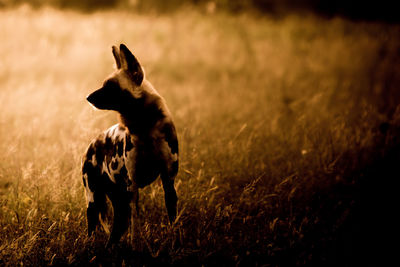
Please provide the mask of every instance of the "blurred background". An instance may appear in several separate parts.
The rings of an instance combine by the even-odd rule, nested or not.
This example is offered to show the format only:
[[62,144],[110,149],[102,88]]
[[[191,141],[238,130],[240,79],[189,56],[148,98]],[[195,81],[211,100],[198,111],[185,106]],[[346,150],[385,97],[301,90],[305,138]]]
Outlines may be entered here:
[[[394,4],[388,1],[249,0],[187,1],[178,0],[168,1],[148,0],[80,1],[50,0],[44,1],[0,0],[0,265],[140,265],[297,266],[336,266],[381,265],[393,255],[390,241],[395,224],[396,182],[399,176],[400,141],[400,25]],[[137,57],[143,66],[148,79],[166,100],[177,126],[180,146],[180,170],[175,183],[179,199],[179,217],[173,228],[168,224],[161,182],[157,181],[140,192],[141,231],[133,245],[125,239],[113,250],[103,249],[107,236],[99,229],[94,240],[86,237],[86,206],[81,175],[81,158],[91,140],[118,120],[114,112],[93,110],[84,99],[115,69],[110,46],[125,43]]]
[[39,7],[47,5],[59,8],[70,8],[85,11],[90,11],[109,8],[127,8],[139,12],[147,11],[170,12],[188,5],[199,7],[205,7],[209,10],[218,8],[232,12],[245,12],[251,10],[271,15],[283,15],[294,12],[300,12],[309,11],[330,17],[337,15],[341,15],[353,19],[380,20],[392,22],[399,22],[399,17],[396,11],[396,3],[388,0],[379,1],[373,0],[368,0],[364,1],[360,0],[347,1],[343,0],[334,1],[312,0],[216,0],[212,1],[206,0],[172,0],[167,2],[159,0],[87,0],[83,1],[71,0],[0,0],[0,6],[7,7],[18,5],[22,3],[27,3],[34,7]]

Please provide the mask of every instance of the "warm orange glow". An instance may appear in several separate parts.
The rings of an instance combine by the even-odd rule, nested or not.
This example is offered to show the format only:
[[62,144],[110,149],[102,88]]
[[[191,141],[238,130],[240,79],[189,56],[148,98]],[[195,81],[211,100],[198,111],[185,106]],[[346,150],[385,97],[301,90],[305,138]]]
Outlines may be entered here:
[[[156,182],[142,191],[140,199],[141,231],[135,250],[164,262],[192,263],[194,256],[201,263],[215,263],[219,257],[225,258],[228,265],[249,261],[250,265],[268,263],[268,259],[280,259],[280,253],[294,244],[308,245],[303,236],[315,234],[315,247],[325,240],[312,231],[323,219],[313,213],[312,199],[317,195],[338,197],[323,207],[344,213],[357,201],[356,195],[324,194],[336,185],[355,185],[360,177],[352,174],[385,152],[394,143],[400,121],[399,94],[399,53],[400,41],[399,26],[373,22],[354,22],[341,18],[326,19],[315,16],[288,15],[279,19],[247,13],[235,15],[219,11],[215,5],[208,4],[209,12],[186,8],[168,15],[140,14],[114,10],[83,13],[71,10],[63,11],[47,7],[33,9],[27,6],[0,10],[0,262],[33,264],[107,262],[107,252],[86,236],[86,207],[81,175],[81,158],[89,142],[99,133],[118,121],[116,112],[93,110],[85,99],[88,94],[101,86],[104,79],[113,69],[112,45],[126,43],[142,62],[147,76],[167,102],[176,123],[180,145],[180,169],[175,186],[179,196],[177,224],[173,227],[168,226],[161,182]],[[306,251],[300,260],[310,260]],[[132,260],[110,256],[110,260]],[[106,238],[100,231],[98,239]]]

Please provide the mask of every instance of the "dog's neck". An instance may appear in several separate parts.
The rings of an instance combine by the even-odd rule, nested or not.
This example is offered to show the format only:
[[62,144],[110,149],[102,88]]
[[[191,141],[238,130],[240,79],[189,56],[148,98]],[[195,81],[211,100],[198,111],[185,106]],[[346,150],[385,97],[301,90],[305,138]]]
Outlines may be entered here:
[[157,122],[165,118],[165,114],[160,105],[156,101],[152,101],[141,106],[137,107],[133,105],[131,109],[126,110],[119,112],[119,117],[120,123],[128,129],[129,133],[135,135],[140,138],[144,137],[148,138],[149,135],[155,126]]

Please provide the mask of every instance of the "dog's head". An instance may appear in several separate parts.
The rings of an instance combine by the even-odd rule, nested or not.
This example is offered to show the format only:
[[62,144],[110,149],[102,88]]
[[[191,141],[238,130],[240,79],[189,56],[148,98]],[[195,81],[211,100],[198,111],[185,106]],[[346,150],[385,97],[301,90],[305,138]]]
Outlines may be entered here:
[[122,112],[132,104],[132,101],[139,100],[143,97],[143,91],[141,87],[144,79],[144,72],[138,60],[124,44],[120,44],[119,50],[116,46],[111,47],[116,63],[117,69],[109,78],[105,80],[102,87],[89,95],[86,99],[96,108],[108,110],[114,110]]

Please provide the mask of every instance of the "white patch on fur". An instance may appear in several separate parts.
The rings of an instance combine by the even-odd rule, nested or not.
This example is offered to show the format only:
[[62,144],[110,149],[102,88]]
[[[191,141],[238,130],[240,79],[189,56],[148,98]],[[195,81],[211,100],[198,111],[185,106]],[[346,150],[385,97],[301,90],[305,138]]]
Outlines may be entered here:
[[123,139],[121,138],[124,138],[125,131],[124,131],[119,128],[120,126],[119,124],[115,124],[105,131],[106,136],[110,137],[113,141],[115,144],[117,139],[119,141]]
[[178,153],[172,153],[171,148],[168,143],[164,139],[161,143],[159,148],[165,160],[166,160],[169,162],[174,162],[178,160]]
[[[123,167],[124,163],[123,157],[121,156],[120,158],[117,154],[116,157],[112,159],[112,160],[109,164],[109,168],[111,171],[111,175],[113,180],[115,181],[114,174],[119,174],[122,167]],[[113,162],[117,161],[117,168],[114,170],[112,167]]]
[[94,193],[90,191],[91,190],[87,188],[86,191],[86,195],[88,203],[89,205],[89,202],[92,202],[93,204],[94,200]]
[[94,194],[90,189],[88,183],[88,178],[87,174],[84,174],[83,178],[85,181],[86,185],[85,189],[86,193],[87,206],[89,206],[90,201],[92,204],[94,201]]
[[173,153],[175,154],[171,154],[171,158],[173,162],[174,160],[174,162],[178,160],[178,153]]
[[91,162],[93,166],[97,166],[97,160],[94,152],[91,159],[89,162]]
[[107,174],[110,179],[113,183],[117,183],[116,182],[113,176],[109,171],[106,161],[104,159],[102,166],[102,174],[105,173]]
[[116,129],[118,128],[119,124],[116,124],[112,126],[107,130],[106,129],[106,133],[111,133],[110,137],[111,136],[113,136]]

